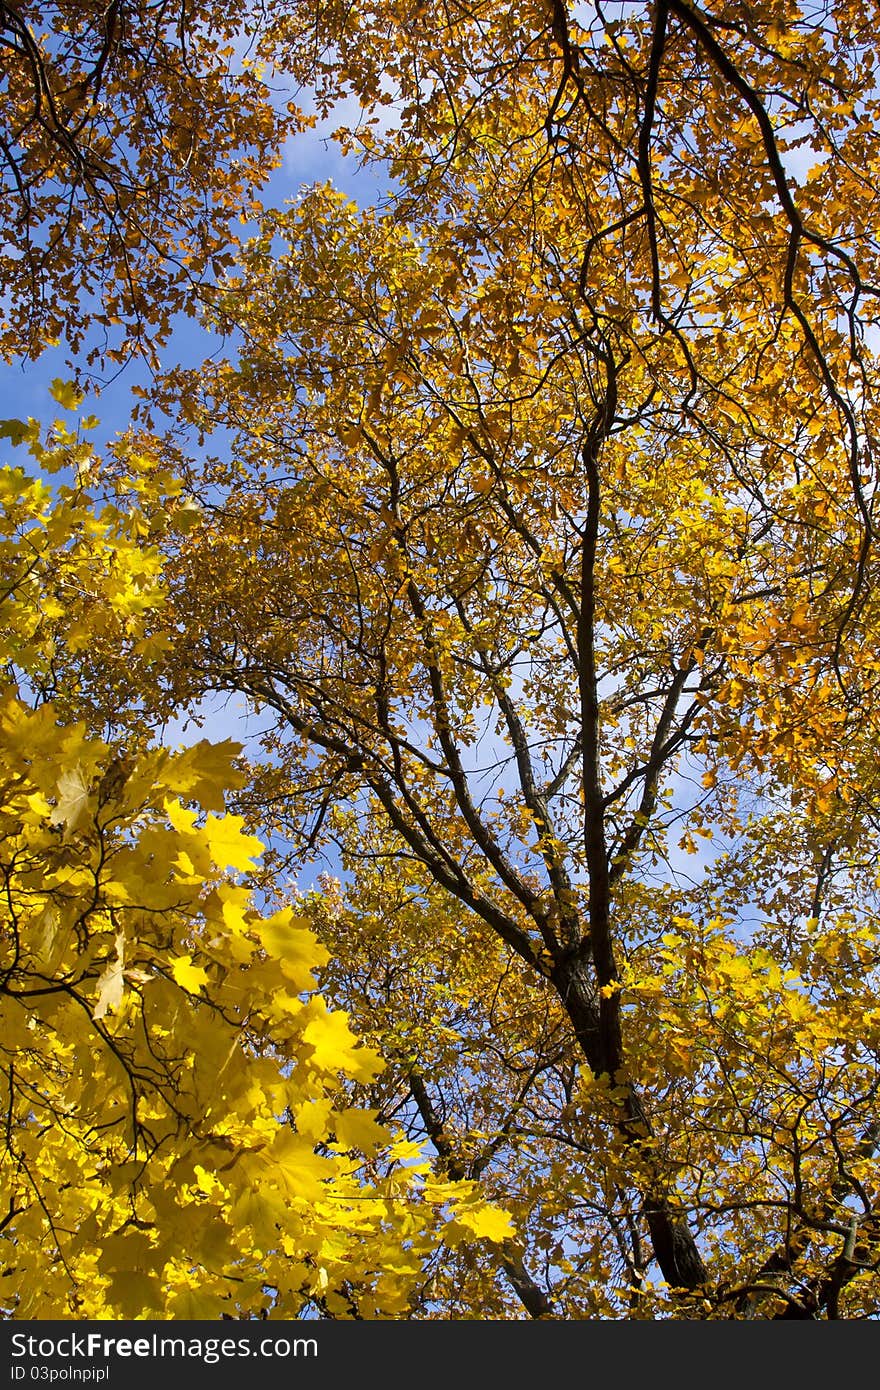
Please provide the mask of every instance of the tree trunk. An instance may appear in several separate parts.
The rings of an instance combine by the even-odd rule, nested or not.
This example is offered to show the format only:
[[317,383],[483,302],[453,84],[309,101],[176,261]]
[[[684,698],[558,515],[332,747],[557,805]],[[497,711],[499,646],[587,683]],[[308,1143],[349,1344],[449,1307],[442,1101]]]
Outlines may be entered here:
[[[649,1231],[654,1254],[663,1277],[671,1287],[694,1291],[707,1282],[708,1273],[686,1220],[675,1213],[670,1203],[665,1184],[646,1145],[652,1135],[651,1125],[638,1094],[631,1082],[612,1077],[626,1086],[621,1101],[618,1129],[649,1173],[649,1183],[640,1192],[643,1203],[642,1211]],[[574,953],[554,969],[551,978],[573,1027],[579,1045],[593,1074],[597,1077],[607,1073],[602,1047],[599,1000],[589,961]]]

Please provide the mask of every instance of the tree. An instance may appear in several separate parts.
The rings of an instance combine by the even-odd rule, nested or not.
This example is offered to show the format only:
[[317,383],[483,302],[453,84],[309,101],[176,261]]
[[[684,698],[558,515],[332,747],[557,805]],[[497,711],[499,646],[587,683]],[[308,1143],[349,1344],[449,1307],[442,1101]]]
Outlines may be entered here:
[[155,344],[166,340],[175,312],[192,311],[210,278],[230,267],[234,237],[230,224],[253,214],[257,192],[279,160],[283,140],[303,120],[295,108],[278,99],[259,60],[258,7],[123,0],[10,0],[0,5],[0,180],[4,250],[0,264],[4,301],[0,349],[6,357],[37,356],[47,344],[65,339],[79,371],[97,361],[123,362],[139,353],[154,362]]
[[[876,784],[877,686],[874,526],[877,107],[872,15],[843,2],[812,12],[670,0],[610,20],[599,7],[578,17],[554,5],[324,11],[325,57],[300,6],[270,12],[283,62],[332,96],[355,91],[368,116],[346,139],[395,181],[384,205],[362,212],[326,185],[265,220],[218,303],[216,324],[241,336],[239,358],[168,376],[154,401],[180,424],[138,446],[185,478],[200,515],[184,546],[166,542],[171,623],[188,645],[137,678],[151,716],[213,690],[240,690],[276,720],[238,808],[301,850],[334,840],[356,882],[334,915],[318,901],[313,916],[335,948],[338,996],[395,1061],[383,1100],[433,1141],[439,1170],[474,1175],[515,1214],[522,1245],[502,1251],[492,1294],[451,1255],[426,1293],[423,1316],[493,1307],[506,1316],[865,1317],[878,1309]],[[187,444],[188,426],[204,441],[218,425],[230,433],[208,458]],[[426,992],[437,1026],[410,1002]]]
[[[81,481],[98,463],[83,436],[57,421],[47,442],[33,422],[5,421],[2,434],[28,444],[42,472],[1,470],[5,682],[0,700],[0,985],[3,1211],[0,1215],[3,1314],[9,1318],[297,1316],[311,1309],[330,1317],[399,1315],[439,1243],[503,1242],[510,1230],[508,1217],[487,1207],[473,1183],[433,1184],[417,1147],[383,1126],[363,1103],[363,1087],[384,1068],[378,1053],[359,1044],[342,1010],[328,1009],[312,973],[328,956],[293,905],[260,903],[246,880],[264,848],[225,807],[225,790],[239,782],[238,745],[201,742],[181,751],[107,743],[79,724],[63,723],[44,696],[59,653],[81,651],[85,643],[148,651],[143,617],[163,601],[157,552],[138,543],[140,513],[97,508]],[[155,479],[167,526],[186,525],[186,512],[167,493],[168,479]],[[73,466],[81,476],[53,491],[46,478]],[[57,382],[55,395],[70,406],[77,400],[70,387]]]
[[[4,1140],[0,1148],[8,1205],[1,1217],[4,1316],[205,1316],[246,1315],[388,1316],[408,1307],[411,1288],[440,1241],[463,1247],[507,1240],[510,1220],[481,1200],[474,1184],[433,1182],[418,1149],[387,1130],[357,1100],[384,1063],[350,1031],[344,1011],[327,1009],[311,971],[327,957],[283,893],[256,897],[248,880],[263,845],[224,812],[226,791],[241,780],[236,745],[206,743],[173,755],[132,734],[109,740],[63,716],[98,661],[154,658],[166,639],[151,635],[145,618],[163,603],[160,556],[152,543],[165,530],[185,531],[193,516],[175,479],[132,450],[118,455],[137,501],[121,511],[94,494],[102,463],[84,436],[98,421],[54,422],[45,439],[36,421],[0,421],[0,438],[29,447],[34,468],[0,470],[3,635],[0,727],[3,1081]],[[64,337],[78,369],[142,353],[152,365],[179,309],[191,312],[210,279],[232,263],[232,216],[246,222],[287,133],[308,121],[268,89],[258,61],[259,34],[248,11],[115,2],[107,5],[18,3],[0,4],[0,144],[5,220],[3,353],[27,358]],[[57,404],[74,410],[82,398],[71,382],[53,382]]]

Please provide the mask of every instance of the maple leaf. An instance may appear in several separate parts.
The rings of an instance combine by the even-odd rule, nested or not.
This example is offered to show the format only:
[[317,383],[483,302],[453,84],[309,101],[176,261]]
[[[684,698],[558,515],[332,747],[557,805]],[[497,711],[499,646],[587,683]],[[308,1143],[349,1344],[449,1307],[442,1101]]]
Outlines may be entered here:
[[318,1201],[324,1193],[323,1184],[332,1176],[333,1168],[331,1161],[316,1153],[311,1140],[288,1129],[281,1129],[271,1147],[261,1158],[262,1167],[271,1178],[273,1186],[280,1186],[291,1198],[311,1202]]
[[169,820],[174,830],[183,835],[190,835],[196,833],[197,812],[184,807],[177,798],[164,800],[164,807]]
[[217,743],[200,740],[182,751],[169,756],[162,766],[160,774],[163,782],[169,790],[193,799],[206,811],[221,812],[225,811],[225,790],[241,784],[241,773],[236,770],[235,762],[242,749],[242,744],[228,739]]
[[359,1041],[350,1028],[347,1014],[341,1010],[328,1011],[322,1000],[317,998],[313,1003],[311,1020],[302,1031],[303,1041],[310,1045],[312,1052],[311,1059],[316,1066],[329,1072],[342,1071],[365,1080],[371,1079],[384,1065],[373,1050],[359,1046]]
[[282,1233],[288,1218],[287,1206],[279,1193],[262,1187],[246,1186],[238,1196],[232,1212],[237,1228],[251,1232],[253,1238],[262,1250],[267,1251],[280,1246]]
[[188,954],[174,958],[170,963],[171,973],[176,983],[184,990],[190,993],[197,993],[208,985],[208,976],[203,967],[193,965],[191,956]]
[[25,422],[18,419],[2,419],[0,423],[0,438],[8,438],[15,447],[34,436],[34,421]]
[[314,986],[313,970],[326,963],[329,957],[326,948],[322,946],[313,932],[306,927],[293,925],[298,920],[288,911],[266,919],[255,928],[265,951],[279,962],[280,968],[285,977],[291,981],[297,990],[304,991]]
[[77,409],[83,400],[83,392],[72,382],[55,377],[49,387],[49,392],[53,399],[66,409],[72,411]]
[[455,1242],[468,1235],[495,1242],[504,1242],[516,1234],[509,1214],[497,1208],[486,1205],[456,1206],[454,1219],[447,1227],[446,1238]]
[[104,1018],[109,1011],[117,1012],[123,1000],[125,979],[124,974],[124,961],[125,939],[123,933],[118,933],[115,939],[115,958],[109,962],[97,981],[97,998],[92,1017],[98,1020]]
[[376,1119],[377,1111],[349,1109],[340,1112],[335,1116],[334,1123],[337,1143],[344,1148],[354,1149],[368,1154],[374,1152],[377,1147],[388,1142],[388,1131]]
[[142,1318],[145,1314],[158,1311],[164,1306],[162,1287],[158,1277],[133,1270],[117,1269],[110,1274],[107,1295],[110,1305],[118,1308],[121,1317],[132,1319]]
[[91,778],[80,764],[61,773],[57,782],[57,804],[50,817],[51,823],[64,826],[67,836],[78,828],[89,819]]
[[189,1286],[179,1290],[166,1304],[169,1317],[176,1319],[198,1321],[217,1320],[222,1305],[216,1293],[206,1292],[199,1287]]
[[246,871],[253,868],[257,858],[263,854],[263,845],[258,837],[242,833],[244,818],[233,815],[216,816],[209,813],[202,833],[202,837],[215,864],[220,868]]
[[314,1143],[326,1138],[330,1126],[330,1118],[332,1111],[332,1102],[328,1096],[322,1099],[313,1099],[296,1107],[294,1114],[297,1132]]

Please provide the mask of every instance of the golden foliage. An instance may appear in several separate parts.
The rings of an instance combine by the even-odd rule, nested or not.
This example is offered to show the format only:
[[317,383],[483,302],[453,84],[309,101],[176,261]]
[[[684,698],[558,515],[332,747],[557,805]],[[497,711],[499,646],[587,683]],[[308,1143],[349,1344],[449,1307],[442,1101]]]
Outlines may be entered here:
[[[104,721],[129,740],[212,691],[243,693],[265,725],[229,810],[163,784],[155,825],[173,881],[188,884],[233,865],[270,897],[302,856],[330,846],[349,878],[344,893],[329,882],[297,909],[328,948],[326,998],[287,1010],[309,967],[307,926],[282,916],[252,927],[236,886],[211,917],[237,970],[256,939],[280,965],[282,1021],[318,1065],[340,1062],[363,1088],[342,1133],[372,1154],[378,1117],[394,1117],[409,1144],[432,1143],[434,1175],[425,1192],[439,1213],[461,1181],[511,1215],[459,1214],[393,1316],[861,1319],[878,1313],[878,892],[877,301],[880,288],[877,7],[836,0],[822,9],[669,0],[602,10],[541,3],[325,6],[266,0],[256,42],[278,69],[316,92],[319,113],[352,99],[361,116],[337,137],[383,184],[371,209],[320,183],[265,215],[212,297],[206,320],[233,345],[194,373],[172,368],[151,392],[141,422],[103,469],[111,523],[131,512],[138,560],[100,588],[81,637],[78,599],[53,617],[25,604],[20,621],[34,671],[68,719]],[[318,1193],[313,1144],[324,1128],[326,1096],[315,1093],[270,1145],[283,1192]],[[162,978],[205,1017],[216,964],[205,931],[172,940]],[[101,1027],[125,1014],[129,933],[107,928],[93,990]],[[90,833],[93,773],[67,759],[47,811],[60,836]],[[258,1233],[284,1223],[247,1202],[239,1223]],[[32,427],[10,422],[8,438],[34,442]],[[387,1058],[377,1073],[356,1034]],[[270,847],[254,870],[257,831]]]

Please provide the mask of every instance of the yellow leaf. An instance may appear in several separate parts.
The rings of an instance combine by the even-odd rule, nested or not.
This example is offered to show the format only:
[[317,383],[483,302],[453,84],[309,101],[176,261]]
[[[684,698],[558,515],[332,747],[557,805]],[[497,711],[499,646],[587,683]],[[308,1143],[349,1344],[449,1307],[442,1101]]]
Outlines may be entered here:
[[287,1208],[276,1190],[260,1188],[252,1185],[245,1185],[232,1210],[232,1219],[240,1230],[249,1232],[263,1250],[269,1250],[280,1243],[282,1230],[287,1223],[288,1215]]
[[349,1109],[338,1114],[335,1120],[336,1141],[344,1149],[354,1149],[368,1154],[374,1152],[377,1147],[387,1142],[389,1136],[387,1130],[374,1119],[378,1112],[374,1110]]
[[14,446],[18,446],[26,440],[34,437],[34,421],[25,422],[18,419],[2,419],[0,423],[0,439],[8,438]]
[[211,858],[217,867],[245,871],[255,867],[255,861],[263,852],[263,845],[258,837],[242,833],[244,818],[234,815],[216,816],[209,813],[203,832]]
[[100,1020],[110,1011],[118,1011],[123,998],[124,986],[124,935],[120,932],[115,938],[116,958],[108,963],[97,982],[98,998],[92,1015],[95,1019]]
[[270,1149],[260,1156],[262,1162],[269,1170],[273,1185],[287,1190],[289,1196],[310,1201],[318,1201],[323,1194],[323,1184],[333,1171],[331,1161],[315,1153],[313,1142],[287,1128],[282,1127]]
[[293,1110],[297,1133],[314,1143],[326,1138],[329,1127],[329,1118],[332,1108],[332,1102],[329,1098],[323,1097],[300,1105]]
[[173,829],[182,834],[194,834],[197,812],[186,809],[177,798],[164,800],[164,808]]
[[146,1312],[160,1310],[163,1306],[161,1284],[157,1277],[130,1270],[119,1269],[112,1272],[107,1297],[119,1311],[119,1317],[130,1319],[140,1318]]
[[73,382],[67,381],[60,378],[54,378],[50,385],[49,392],[53,399],[65,409],[76,410],[84,398],[82,393]]
[[202,967],[192,965],[192,958],[189,954],[176,958],[171,964],[171,972],[176,983],[183,989],[191,993],[196,993],[208,984],[208,976]]
[[196,1288],[185,1288],[174,1296],[167,1305],[167,1316],[176,1320],[199,1321],[217,1320],[224,1305],[217,1294],[211,1294]]
[[359,1047],[358,1040],[349,1027],[347,1014],[343,1010],[327,1011],[323,1000],[319,999],[312,1002],[313,1017],[303,1032],[303,1040],[312,1046],[312,1060],[315,1065],[330,1072],[342,1071],[358,1079],[369,1080],[383,1068],[384,1063],[372,1049]]
[[515,1232],[510,1216],[499,1209],[488,1205],[464,1206],[455,1210],[455,1218],[447,1224],[444,1234],[444,1240],[449,1244],[456,1245],[469,1236],[501,1243],[513,1237]]
[[256,932],[267,955],[279,961],[282,973],[302,992],[315,986],[310,970],[327,962],[329,954],[310,930],[294,926],[292,922],[300,920],[292,917],[290,910],[285,910],[256,925]]
[[224,790],[241,785],[242,774],[234,766],[234,761],[242,749],[242,745],[232,740],[215,743],[205,740],[201,740],[182,751],[168,756],[161,769],[161,781],[168,790],[185,796],[199,803],[205,810],[222,812],[225,808]]
[[80,764],[61,773],[57,781],[58,799],[57,805],[50,818],[50,824],[64,825],[67,833],[71,832],[78,828],[88,817],[90,780]]

